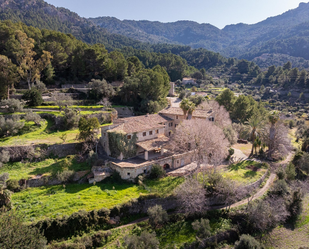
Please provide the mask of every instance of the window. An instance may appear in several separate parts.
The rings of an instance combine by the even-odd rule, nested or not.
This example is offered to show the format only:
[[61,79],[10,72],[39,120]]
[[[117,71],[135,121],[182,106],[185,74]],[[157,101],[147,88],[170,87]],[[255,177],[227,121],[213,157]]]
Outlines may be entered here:
[[149,131],[149,135],[152,135],[154,133],[151,131]]
[[176,114],[176,119],[178,119],[178,116]]
[[127,175],[130,176],[130,173],[128,171]]
[[131,139],[131,135],[128,135],[127,138],[129,141]]
[[159,130],[156,130],[156,134],[160,133],[159,132]]
[[173,125],[172,121],[170,124],[169,122],[169,127],[172,127]]
[[177,164],[179,164],[179,160],[177,160]]
[[145,175],[147,172],[147,170],[145,168],[144,171]]
[[169,132],[169,136],[171,136],[171,132]]
[[143,132],[143,136],[146,136],[146,132]]

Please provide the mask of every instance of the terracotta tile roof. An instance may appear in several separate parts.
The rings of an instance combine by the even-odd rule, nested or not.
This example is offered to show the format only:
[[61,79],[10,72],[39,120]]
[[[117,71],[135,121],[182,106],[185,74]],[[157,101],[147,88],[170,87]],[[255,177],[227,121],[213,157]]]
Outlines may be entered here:
[[153,115],[148,115],[132,117],[119,119],[114,122],[115,124],[119,124],[118,126],[108,131],[110,132],[121,131],[127,134],[129,133],[133,133],[138,132],[147,131],[160,128],[164,128],[165,127],[164,123],[171,121],[173,120],[167,117],[162,117],[161,115],[157,114],[151,114]]
[[145,150],[149,151],[153,150],[157,150],[159,149],[169,141],[169,138],[163,135],[160,136],[154,139],[151,139],[149,140],[136,143],[136,144]]

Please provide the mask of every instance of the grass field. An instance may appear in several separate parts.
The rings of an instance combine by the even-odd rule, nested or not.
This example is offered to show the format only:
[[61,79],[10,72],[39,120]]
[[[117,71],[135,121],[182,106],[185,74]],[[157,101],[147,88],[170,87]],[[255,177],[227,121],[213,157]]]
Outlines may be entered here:
[[29,188],[20,192],[12,194],[12,198],[13,204],[15,208],[25,215],[26,221],[34,221],[48,217],[52,218],[58,216],[69,215],[80,210],[84,210],[88,211],[105,207],[110,208],[116,205],[124,203],[134,198],[138,198],[142,194],[159,193],[161,197],[172,192],[175,187],[183,181],[182,178],[169,177],[161,179],[145,181],[145,185],[152,186],[150,190],[146,190],[143,186],[139,186],[132,183],[112,183],[108,181],[94,185],[86,184],[69,184],[64,187],[63,185],[34,188]]
[[308,234],[309,228],[309,198],[308,193],[304,200],[303,205],[303,211],[301,215],[295,224],[288,224],[284,226],[280,226],[276,228],[272,231],[270,239],[266,240],[265,244],[266,248],[274,248],[291,249],[303,247],[303,248],[307,248],[309,244],[309,238]]
[[[39,162],[32,162],[34,163],[27,162],[21,163],[23,162],[8,163],[4,164],[4,166],[0,168],[0,174],[5,173],[3,172],[9,173],[10,179],[14,179],[18,180],[23,179],[27,179],[32,176],[47,174],[48,175],[55,175],[60,169],[61,171],[61,163],[64,159],[65,158],[59,159],[54,158],[56,159],[47,159],[43,161]],[[78,163],[74,160],[72,160],[72,165],[68,168],[71,170],[75,171],[90,170],[90,167],[84,162],[82,163]]]
[[62,131],[50,131],[50,127],[52,126],[52,121],[48,120],[41,123],[43,124],[39,127],[38,127],[33,131],[25,133],[21,135],[17,135],[4,138],[1,138],[0,141],[1,146],[7,146],[14,145],[18,146],[23,145],[37,144],[44,143],[48,144],[61,143],[62,141],[60,138],[61,135],[66,134],[67,138],[66,143],[74,142],[78,133],[78,129],[74,130]]
[[[236,181],[242,184],[247,184],[252,183],[256,181],[266,173],[267,169],[262,167],[262,164],[258,163],[254,161],[244,161],[242,162],[234,165],[230,165],[227,169],[228,170],[223,170],[222,173],[223,177]],[[247,167],[257,167],[253,170]]]
[[83,184],[69,184],[65,186],[62,185],[36,188],[29,188],[23,191],[13,194],[12,197],[13,204],[16,209],[25,216],[25,221],[33,221],[49,217],[49,218],[66,215],[69,215],[80,210],[84,210],[89,211],[95,209],[110,208],[118,204],[121,204],[127,202],[133,198],[138,198],[141,193],[147,193],[147,191],[138,186],[131,184],[120,185],[112,184],[101,184],[99,183],[95,185]]

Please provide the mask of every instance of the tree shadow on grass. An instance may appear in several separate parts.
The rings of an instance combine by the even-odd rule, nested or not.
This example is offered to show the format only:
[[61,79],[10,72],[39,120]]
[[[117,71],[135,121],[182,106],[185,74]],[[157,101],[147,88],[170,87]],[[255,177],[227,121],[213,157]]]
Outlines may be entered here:
[[83,191],[92,187],[95,186],[99,187],[101,190],[102,191],[121,191],[131,187],[135,185],[134,184],[130,184],[124,185],[123,184],[119,185],[115,184],[111,184],[97,183],[96,185],[85,183],[83,184],[70,184],[66,185],[65,190],[66,193],[68,193],[72,194],[77,193],[81,191]]
[[257,171],[248,170],[244,175],[245,178],[253,178],[257,175]]

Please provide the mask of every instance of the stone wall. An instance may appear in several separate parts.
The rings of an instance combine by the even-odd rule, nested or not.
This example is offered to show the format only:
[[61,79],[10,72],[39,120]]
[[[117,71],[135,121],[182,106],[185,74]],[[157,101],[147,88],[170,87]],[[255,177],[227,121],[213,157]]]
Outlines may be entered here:
[[81,143],[71,143],[67,144],[55,144],[51,145],[43,144],[24,146],[16,146],[0,147],[0,151],[4,150],[8,150],[12,161],[21,161],[22,159],[26,159],[29,147],[33,147],[35,152],[43,151],[44,149],[46,157],[47,156],[58,156],[59,158],[68,156],[69,155],[74,155],[78,153],[80,149],[79,148],[81,147]]
[[248,185],[245,187],[246,191],[251,192],[256,188],[260,186],[261,184],[266,178],[269,174],[269,170],[267,170],[267,171],[260,179],[253,183]]

